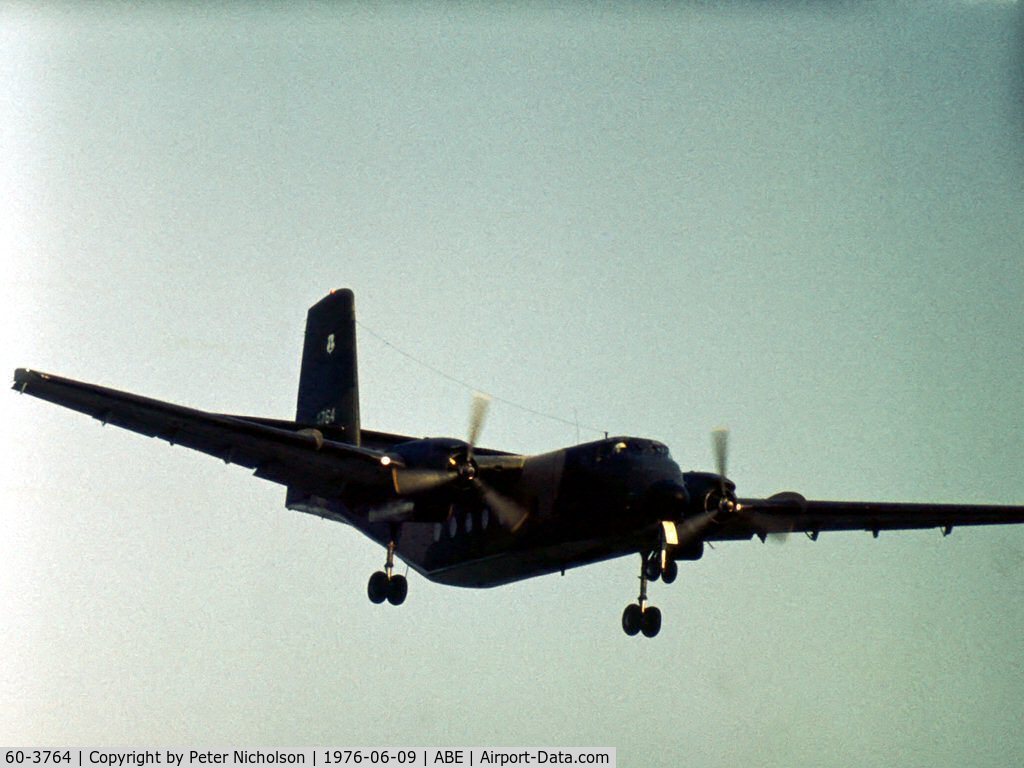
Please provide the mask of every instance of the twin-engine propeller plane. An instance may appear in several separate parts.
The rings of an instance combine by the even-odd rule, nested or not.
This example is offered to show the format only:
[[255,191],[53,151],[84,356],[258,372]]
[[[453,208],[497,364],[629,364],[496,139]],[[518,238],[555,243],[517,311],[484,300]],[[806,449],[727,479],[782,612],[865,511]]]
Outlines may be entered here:
[[800,531],[815,540],[822,531],[915,529],[937,527],[948,535],[954,526],[1024,523],[1024,506],[925,504],[809,500],[791,491],[764,498],[740,498],[726,472],[727,434],[714,431],[715,472],[682,472],[663,443],[636,437],[614,437],[530,456],[478,447],[487,400],[474,400],[468,438],[418,438],[361,429],[359,414],[354,299],[352,291],[339,289],[308,310],[295,421],[210,413],[26,369],[15,371],[14,389],[90,415],[100,421],[197,450],[253,470],[255,476],[287,486],[286,507],[348,524],[387,549],[384,569],[371,575],[366,592],[373,603],[402,604],[409,588],[405,577],[393,571],[396,555],[428,580],[460,587],[491,587],[625,555],[640,554],[640,595],[622,613],[622,627],[628,635],[656,636],[661,628],[661,612],[646,601],[649,581],[674,582],[678,572],[677,562],[700,559],[706,542],[761,538],[774,533]]

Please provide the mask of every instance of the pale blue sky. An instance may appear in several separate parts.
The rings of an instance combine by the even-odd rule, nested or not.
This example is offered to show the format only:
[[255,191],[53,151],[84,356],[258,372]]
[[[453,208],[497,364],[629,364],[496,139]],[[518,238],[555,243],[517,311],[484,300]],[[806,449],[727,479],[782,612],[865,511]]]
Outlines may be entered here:
[[[0,247],[4,248],[2,365],[38,368],[207,409],[291,417],[306,308],[332,287],[353,287],[360,321],[409,353],[483,390],[582,424],[665,440],[683,468],[710,468],[710,428],[733,428],[732,476],[748,496],[793,489],[818,498],[1024,503],[1024,253],[1022,14],[1018,3],[727,3],[663,8],[521,4],[499,11],[472,6],[259,8],[7,6],[0,15]],[[456,591],[415,578],[401,610],[370,606],[364,584],[384,554],[351,530],[283,509],[283,490],[218,463],[12,393],[0,397],[3,422],[0,743],[131,744],[615,745],[621,765],[1009,765],[1020,761],[1024,712],[1024,528],[934,531],[721,545],[651,594],[666,620],[656,641],[625,638],[617,622],[637,590],[634,558],[488,591]],[[360,333],[363,424],[413,434],[464,434],[471,394]],[[576,429],[495,403],[485,434],[486,445],[531,453],[575,442]]]

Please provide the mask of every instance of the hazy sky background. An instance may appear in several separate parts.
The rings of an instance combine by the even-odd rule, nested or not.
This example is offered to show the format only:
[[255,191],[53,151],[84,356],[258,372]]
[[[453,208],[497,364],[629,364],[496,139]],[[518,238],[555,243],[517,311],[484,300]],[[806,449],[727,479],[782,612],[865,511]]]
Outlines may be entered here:
[[[305,310],[332,287],[352,286],[361,322],[405,351],[483,390],[584,425],[665,440],[684,469],[711,467],[709,429],[725,423],[734,431],[730,473],[745,496],[793,489],[818,498],[1024,503],[1024,144],[1022,9],[1017,3],[731,3],[643,4],[321,6],[5,5],[0,12],[0,156],[3,370],[28,366],[216,411],[292,418]],[[370,605],[364,584],[385,553],[348,528],[283,509],[284,490],[221,463],[13,393],[0,396],[3,436],[0,592],[0,743],[86,746],[518,745],[617,746],[621,766],[1010,766],[1024,755],[1024,527],[938,531],[793,537],[784,545],[724,543],[650,595],[666,616],[658,639],[626,638],[618,617],[636,594],[637,557],[483,592],[436,586],[414,575],[402,609]],[[363,425],[413,434],[465,434],[470,392],[410,362],[364,331],[359,332]],[[495,403],[483,443],[531,453],[576,442],[576,428]]]

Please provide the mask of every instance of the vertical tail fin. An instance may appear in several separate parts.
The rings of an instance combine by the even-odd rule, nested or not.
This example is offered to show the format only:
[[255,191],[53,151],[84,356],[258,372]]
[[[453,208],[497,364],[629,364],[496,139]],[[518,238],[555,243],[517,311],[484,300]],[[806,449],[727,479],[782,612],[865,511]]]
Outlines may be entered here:
[[296,422],[335,426],[341,431],[340,440],[357,445],[360,443],[360,429],[354,295],[348,288],[331,292],[308,310],[298,392]]

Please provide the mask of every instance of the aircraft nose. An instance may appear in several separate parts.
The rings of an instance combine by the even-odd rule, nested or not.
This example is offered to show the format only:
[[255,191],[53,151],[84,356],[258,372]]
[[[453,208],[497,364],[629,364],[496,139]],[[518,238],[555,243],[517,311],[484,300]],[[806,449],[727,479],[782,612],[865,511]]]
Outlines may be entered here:
[[647,493],[647,512],[653,519],[664,520],[675,520],[684,517],[690,504],[690,495],[685,485],[674,481],[663,481],[654,484]]

